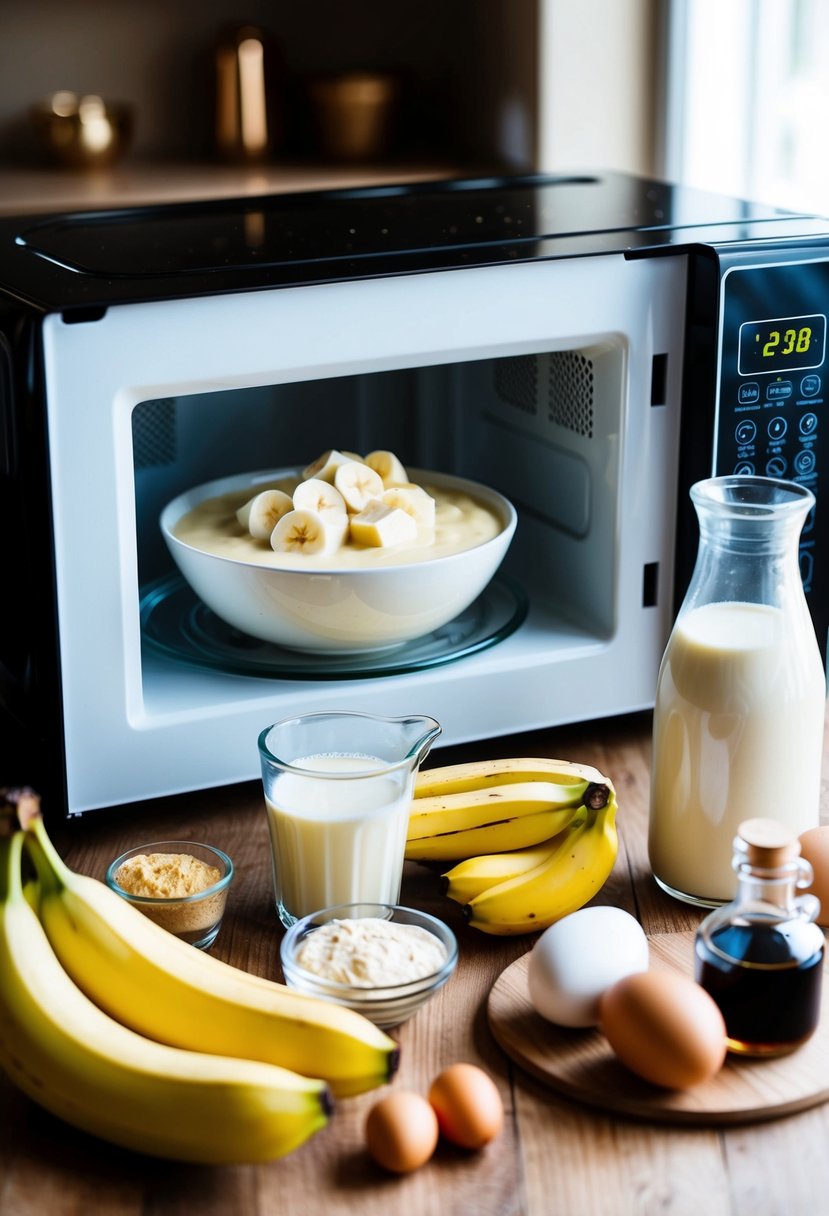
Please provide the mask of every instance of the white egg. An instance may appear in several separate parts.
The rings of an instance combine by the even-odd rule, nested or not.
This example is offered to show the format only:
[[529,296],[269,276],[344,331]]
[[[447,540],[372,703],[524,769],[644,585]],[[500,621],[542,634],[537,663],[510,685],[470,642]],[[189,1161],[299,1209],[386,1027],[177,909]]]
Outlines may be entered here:
[[624,910],[605,906],[594,906],[577,911],[551,925],[540,936],[529,956],[528,977],[530,1000],[536,1011],[547,1020],[567,1027],[589,1027],[597,1024],[599,999],[604,991],[625,976],[648,970],[649,958],[647,937],[638,921]]

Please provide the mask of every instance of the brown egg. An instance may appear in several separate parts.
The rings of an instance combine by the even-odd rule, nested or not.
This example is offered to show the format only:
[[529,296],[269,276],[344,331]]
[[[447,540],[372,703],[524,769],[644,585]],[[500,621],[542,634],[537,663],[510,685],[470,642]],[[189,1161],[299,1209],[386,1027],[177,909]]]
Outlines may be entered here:
[[366,1119],[365,1136],[369,1153],[381,1166],[394,1173],[408,1173],[423,1165],[432,1155],[437,1144],[439,1133],[437,1117],[429,1103],[420,1094],[404,1091],[399,1091],[387,1095],[372,1106]]
[[443,1070],[434,1080],[429,1091],[429,1102],[435,1111],[442,1135],[459,1146],[470,1149],[479,1149],[497,1136],[503,1125],[504,1113],[500,1095],[493,1081],[485,1071],[469,1063],[457,1063]]
[[649,971],[626,976],[606,991],[600,1000],[600,1025],[616,1055],[632,1072],[657,1085],[672,1089],[685,1089],[712,1078],[722,1065],[726,1054],[726,1028],[719,1008],[707,992],[691,979],[675,972]]
[[829,926],[829,825],[823,825],[808,830],[800,835],[801,855],[813,866],[814,878],[808,890],[820,900],[821,910],[817,919],[818,923],[824,926]]

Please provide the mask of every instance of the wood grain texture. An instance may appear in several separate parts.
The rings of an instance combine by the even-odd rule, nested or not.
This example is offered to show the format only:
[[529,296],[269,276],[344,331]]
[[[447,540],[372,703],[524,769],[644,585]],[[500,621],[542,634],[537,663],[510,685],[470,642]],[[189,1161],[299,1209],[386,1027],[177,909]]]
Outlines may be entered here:
[[[487,1024],[488,994],[499,978],[534,943],[535,937],[502,940],[475,933],[439,891],[438,867],[406,866],[403,900],[445,918],[459,936],[461,961],[451,981],[421,1013],[394,1033],[402,1045],[401,1070],[392,1085],[424,1091],[437,1070],[459,1058],[482,1064],[496,1080],[507,1110],[505,1133],[478,1156],[442,1145],[431,1162],[407,1179],[388,1177],[369,1161],[362,1143],[363,1120],[377,1093],[341,1101],[331,1125],[292,1156],[266,1167],[206,1168],[154,1162],[82,1134],[37,1109],[0,1075],[0,1216],[166,1216],[277,1216],[354,1215],[445,1216],[447,1211],[489,1216],[780,1216],[791,1211],[820,1213],[829,1210],[829,1104],[763,1124],[710,1129],[650,1123],[611,1115],[558,1095],[514,1065],[492,1037]],[[167,838],[189,838],[213,843],[231,853],[237,870],[223,926],[212,954],[254,973],[279,979],[279,925],[273,907],[267,828],[259,783],[248,784],[98,812],[52,829],[60,851],[74,868],[101,878],[110,860],[136,843]],[[624,907],[638,917],[650,935],[693,930],[702,915],[664,896],[651,877],[646,856],[651,716],[645,713],[603,722],[575,725],[433,751],[429,765],[517,755],[558,757],[593,764],[612,778],[619,792],[620,852],[614,871],[596,901]],[[829,820],[829,788],[824,786],[822,807]]]

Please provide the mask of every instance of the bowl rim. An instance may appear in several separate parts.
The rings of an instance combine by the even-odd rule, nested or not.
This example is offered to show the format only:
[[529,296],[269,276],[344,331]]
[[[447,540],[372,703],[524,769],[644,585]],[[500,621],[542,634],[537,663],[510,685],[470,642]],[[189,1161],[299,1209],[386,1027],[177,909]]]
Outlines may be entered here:
[[[217,847],[196,841],[174,840],[154,841],[131,848],[112,861],[108,867],[105,876],[106,885],[121,897],[131,903],[160,907],[187,904],[201,901],[208,897],[225,891],[232,881],[235,871],[231,858],[222,850]],[[115,881],[115,875],[122,864],[131,857],[141,854],[162,853],[185,853],[194,847],[213,854],[225,865],[225,872],[219,880],[203,890],[182,896],[149,896],[134,894],[125,890]]]
[[[292,971],[308,988],[335,999],[343,999],[350,1002],[371,1004],[381,1001],[392,1001],[407,997],[415,997],[438,988],[449,979],[457,964],[459,953],[458,939],[452,929],[443,921],[431,914],[407,905],[372,901],[357,901],[347,904],[335,905],[315,911],[295,922],[286,932],[280,944],[280,956],[286,983]],[[296,961],[295,952],[299,940],[308,932],[312,932],[311,923],[317,918],[326,916],[325,924],[337,919],[362,919],[377,918],[391,920],[399,913],[407,914],[419,927],[431,932],[446,947],[447,957],[437,970],[416,979],[399,984],[360,986],[324,978],[304,968]],[[378,910],[356,918],[345,915],[338,917],[336,913],[345,913],[354,908]],[[379,911],[384,909],[390,914],[385,917],[379,917]]]
[[415,561],[384,565],[376,568],[333,565],[318,566],[304,569],[300,566],[271,565],[210,552],[183,540],[174,534],[173,529],[185,514],[209,498],[249,486],[252,493],[258,483],[269,483],[279,478],[301,475],[302,470],[297,466],[284,466],[279,468],[232,475],[203,483],[181,493],[167,503],[159,515],[159,526],[166,541],[188,552],[234,566],[285,576],[385,576],[396,572],[416,570],[426,566],[435,567],[498,544],[509,544],[516,529],[518,518],[517,511],[511,501],[494,488],[468,478],[407,466],[407,472],[419,485],[427,484],[430,478],[438,488],[456,489],[481,499],[498,513],[503,525],[495,536],[455,553]]

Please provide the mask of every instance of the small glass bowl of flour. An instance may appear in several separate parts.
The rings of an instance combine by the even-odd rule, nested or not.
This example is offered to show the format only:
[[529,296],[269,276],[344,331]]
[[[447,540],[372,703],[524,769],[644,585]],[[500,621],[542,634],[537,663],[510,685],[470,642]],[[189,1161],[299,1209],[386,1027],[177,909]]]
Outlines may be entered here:
[[453,932],[439,919],[416,909],[390,904],[360,903],[325,909],[300,920],[289,929],[281,943],[281,961],[286,984],[307,994],[335,1001],[358,1011],[381,1027],[396,1026],[411,1016],[445,984],[457,965],[458,945]]

